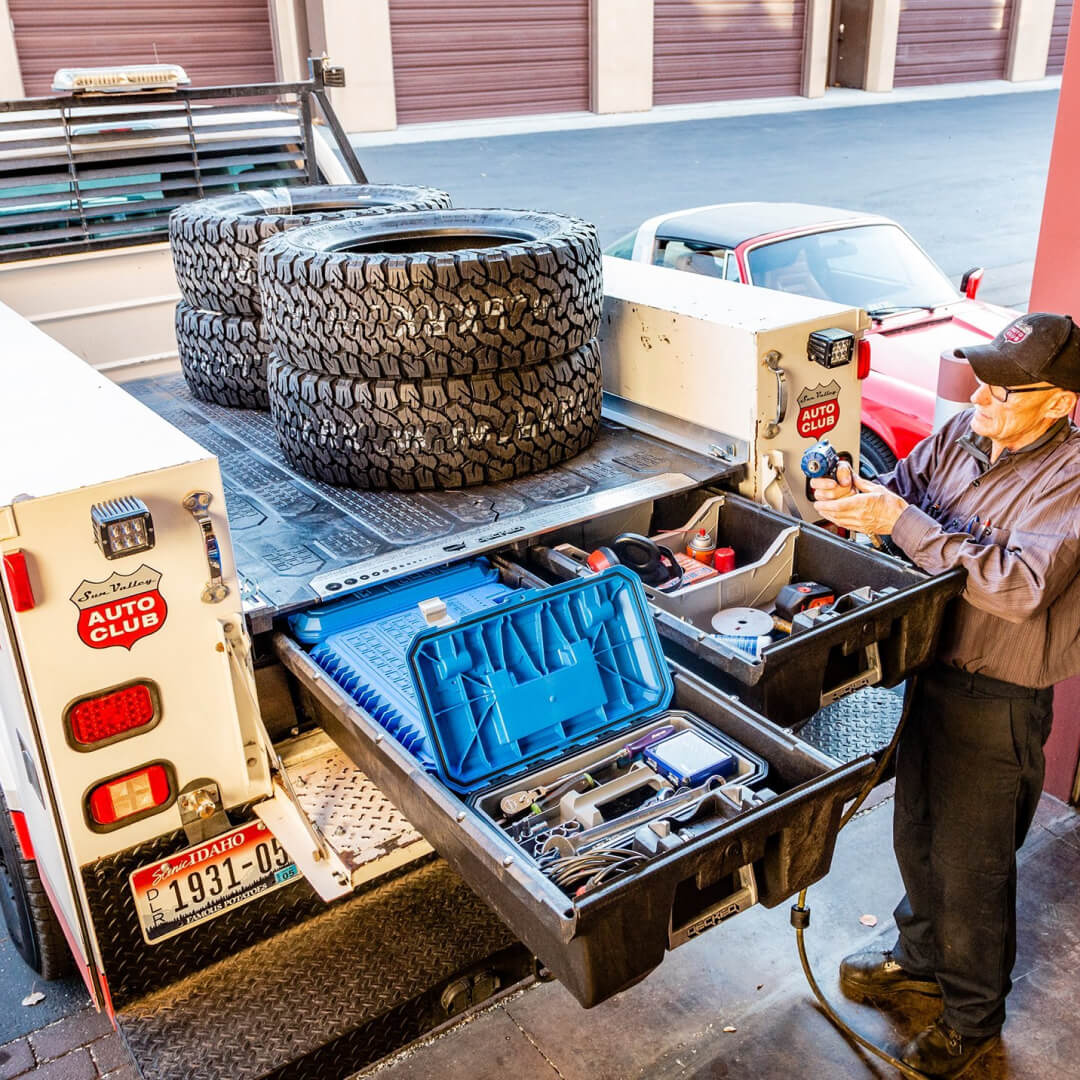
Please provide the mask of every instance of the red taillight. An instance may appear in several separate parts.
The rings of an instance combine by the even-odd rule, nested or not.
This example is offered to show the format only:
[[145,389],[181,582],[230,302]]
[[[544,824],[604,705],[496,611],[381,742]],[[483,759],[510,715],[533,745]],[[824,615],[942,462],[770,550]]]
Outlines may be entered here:
[[87,799],[87,805],[91,826],[108,828],[131,819],[146,816],[171,803],[175,797],[170,770],[163,763],[155,763],[126,774],[108,780],[91,789]]
[[870,363],[871,349],[869,340],[862,338],[858,344],[857,367],[857,378],[861,380],[866,378],[870,372]]
[[88,749],[127,734],[134,734],[155,724],[159,714],[157,693],[152,684],[139,682],[76,701],[67,710],[67,724],[75,749]]

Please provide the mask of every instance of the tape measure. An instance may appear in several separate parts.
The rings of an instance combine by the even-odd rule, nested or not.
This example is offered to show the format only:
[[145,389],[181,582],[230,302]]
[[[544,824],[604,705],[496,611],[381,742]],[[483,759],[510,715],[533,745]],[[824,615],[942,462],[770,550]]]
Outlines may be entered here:
[[836,598],[835,589],[817,582],[805,581],[791,583],[783,587],[778,594],[775,603],[775,614],[781,619],[790,622],[796,614],[802,611],[835,603]]

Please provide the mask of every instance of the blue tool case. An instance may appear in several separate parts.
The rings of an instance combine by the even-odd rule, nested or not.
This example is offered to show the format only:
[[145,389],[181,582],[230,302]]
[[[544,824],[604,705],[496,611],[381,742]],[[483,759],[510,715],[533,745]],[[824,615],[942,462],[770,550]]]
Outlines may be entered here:
[[310,657],[427,769],[434,771],[436,764],[421,717],[407,662],[409,642],[427,626],[417,604],[436,597],[445,602],[448,618],[457,619],[508,600],[517,591],[499,581],[499,574],[486,559],[479,558],[448,568],[424,572],[397,582],[378,585],[355,595],[289,617],[293,637],[311,647]]

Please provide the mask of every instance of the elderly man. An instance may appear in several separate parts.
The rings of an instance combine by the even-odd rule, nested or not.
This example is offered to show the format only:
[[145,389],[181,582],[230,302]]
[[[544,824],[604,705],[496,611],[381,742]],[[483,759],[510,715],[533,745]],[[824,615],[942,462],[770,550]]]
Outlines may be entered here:
[[1041,794],[1055,683],[1080,673],[1080,430],[1069,421],[1080,391],[1080,331],[1067,316],[1036,312],[1018,318],[990,343],[956,351],[968,360],[978,381],[971,409],[953,418],[876,485],[843,470],[837,480],[814,480],[820,514],[842,528],[886,535],[920,568],[931,573],[962,566],[968,572],[964,592],[946,617],[934,664],[922,674],[898,751],[893,843],[907,893],[894,912],[899,934],[893,950],[850,955],[841,965],[841,985],[851,995],[874,998],[907,991],[943,997],[943,1015],[905,1047],[903,1061],[933,1076],[956,1077],[993,1044],[1002,1026],[1016,947],[1016,851],[1025,837]]

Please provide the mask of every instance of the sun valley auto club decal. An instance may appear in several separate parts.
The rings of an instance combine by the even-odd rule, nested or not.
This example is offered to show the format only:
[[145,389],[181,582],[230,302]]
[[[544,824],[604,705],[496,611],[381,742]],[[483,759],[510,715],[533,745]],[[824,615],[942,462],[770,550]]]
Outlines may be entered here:
[[797,433],[803,437],[816,439],[836,426],[840,415],[838,396],[841,386],[833,379],[829,384],[819,384],[815,387],[802,390],[797,397],[799,411],[796,421]]
[[168,609],[159,587],[162,574],[144,564],[129,574],[114,573],[106,580],[97,582],[85,580],[78,586],[70,598],[79,611],[77,630],[79,638],[89,647],[97,649],[120,647],[130,650],[137,641],[158,631],[166,621]]

